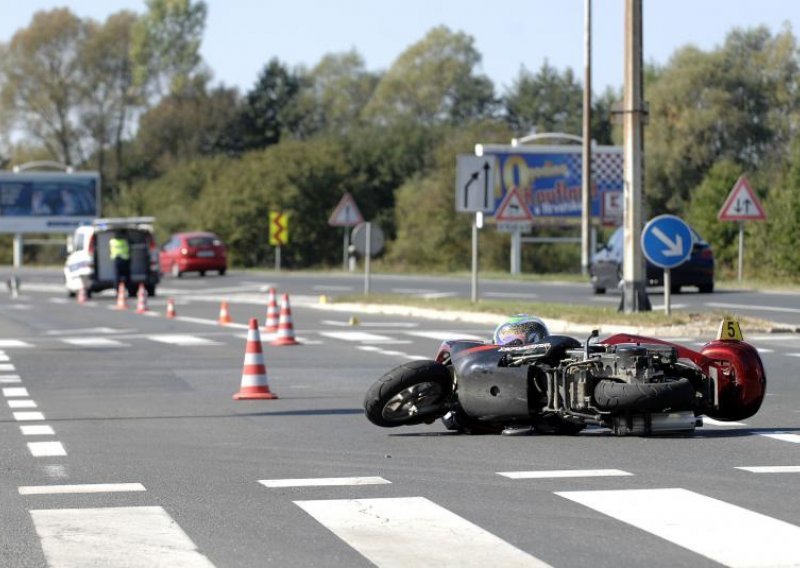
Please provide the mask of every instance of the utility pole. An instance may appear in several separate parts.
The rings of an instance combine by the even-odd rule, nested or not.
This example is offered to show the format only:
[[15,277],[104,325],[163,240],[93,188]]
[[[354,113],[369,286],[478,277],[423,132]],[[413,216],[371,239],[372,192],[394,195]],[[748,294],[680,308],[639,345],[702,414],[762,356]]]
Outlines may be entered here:
[[592,159],[591,152],[591,8],[592,0],[585,0],[585,24],[584,45],[585,49],[584,62],[583,122],[582,159],[582,203],[581,226],[581,266],[583,275],[588,277],[592,251],[590,235],[591,213],[591,163]]
[[623,271],[623,294],[620,309],[626,313],[652,310],[646,290],[646,274],[641,242],[642,227],[643,145],[643,120],[647,113],[646,106],[643,99],[643,75],[642,0],[625,0],[624,108],[624,144],[624,248]]

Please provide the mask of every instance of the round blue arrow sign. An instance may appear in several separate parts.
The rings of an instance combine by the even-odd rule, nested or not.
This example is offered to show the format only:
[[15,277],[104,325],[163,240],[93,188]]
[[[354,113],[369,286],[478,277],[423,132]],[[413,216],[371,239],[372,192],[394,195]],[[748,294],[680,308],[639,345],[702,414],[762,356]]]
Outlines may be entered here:
[[641,238],[643,253],[648,260],[655,265],[665,269],[673,268],[680,265],[688,259],[691,254],[693,243],[693,237],[690,227],[681,219],[672,215],[661,215],[650,220],[644,227]]

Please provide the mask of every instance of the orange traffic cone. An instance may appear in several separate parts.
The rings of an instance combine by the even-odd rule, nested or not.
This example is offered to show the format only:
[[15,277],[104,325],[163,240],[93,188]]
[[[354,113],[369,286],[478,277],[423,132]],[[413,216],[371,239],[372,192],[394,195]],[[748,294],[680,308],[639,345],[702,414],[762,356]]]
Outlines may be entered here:
[[253,399],[276,399],[279,397],[270,391],[268,384],[267,372],[264,360],[257,318],[251,318],[249,324],[240,391],[233,395],[234,400]]
[[174,301],[172,298],[167,299],[166,317],[172,319],[176,317],[176,313]]
[[226,325],[232,323],[232,320],[229,313],[228,302],[222,300],[219,314],[218,323],[221,325]]
[[295,337],[288,294],[283,294],[281,304],[277,337],[269,344],[274,346],[295,345],[299,343]]
[[87,293],[86,289],[84,285],[81,285],[81,286],[78,291],[77,295],[77,299],[78,303],[82,304],[86,303],[87,299]]
[[268,293],[269,293],[267,306],[266,319],[264,327],[264,331],[268,333],[273,333],[278,330],[279,322],[279,310],[276,299],[276,291],[274,287],[270,287]]
[[137,304],[136,313],[140,314],[144,313],[148,311],[147,298],[147,292],[143,283],[140,283],[137,295]]
[[127,290],[125,284],[122,282],[119,283],[117,297],[116,309],[121,310],[128,310],[127,299]]

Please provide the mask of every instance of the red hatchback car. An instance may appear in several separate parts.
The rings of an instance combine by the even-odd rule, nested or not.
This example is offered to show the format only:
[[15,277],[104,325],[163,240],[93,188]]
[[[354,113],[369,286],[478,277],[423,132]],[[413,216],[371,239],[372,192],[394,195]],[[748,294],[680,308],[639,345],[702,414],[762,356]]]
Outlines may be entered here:
[[159,257],[161,273],[171,273],[174,277],[181,277],[184,272],[199,272],[200,276],[205,276],[207,271],[218,271],[219,275],[224,275],[227,269],[227,254],[226,247],[219,237],[213,233],[207,232],[185,232],[174,234],[161,248]]

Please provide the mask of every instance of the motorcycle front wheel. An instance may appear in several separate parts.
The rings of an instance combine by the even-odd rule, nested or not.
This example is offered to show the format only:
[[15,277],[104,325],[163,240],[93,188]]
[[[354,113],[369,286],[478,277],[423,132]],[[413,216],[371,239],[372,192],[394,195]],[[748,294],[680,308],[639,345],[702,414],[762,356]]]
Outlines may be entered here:
[[446,413],[446,402],[452,391],[452,378],[448,369],[443,364],[430,360],[420,360],[401,365],[388,372],[368,389],[364,401],[365,414],[373,424],[384,427],[393,427],[431,422]]

